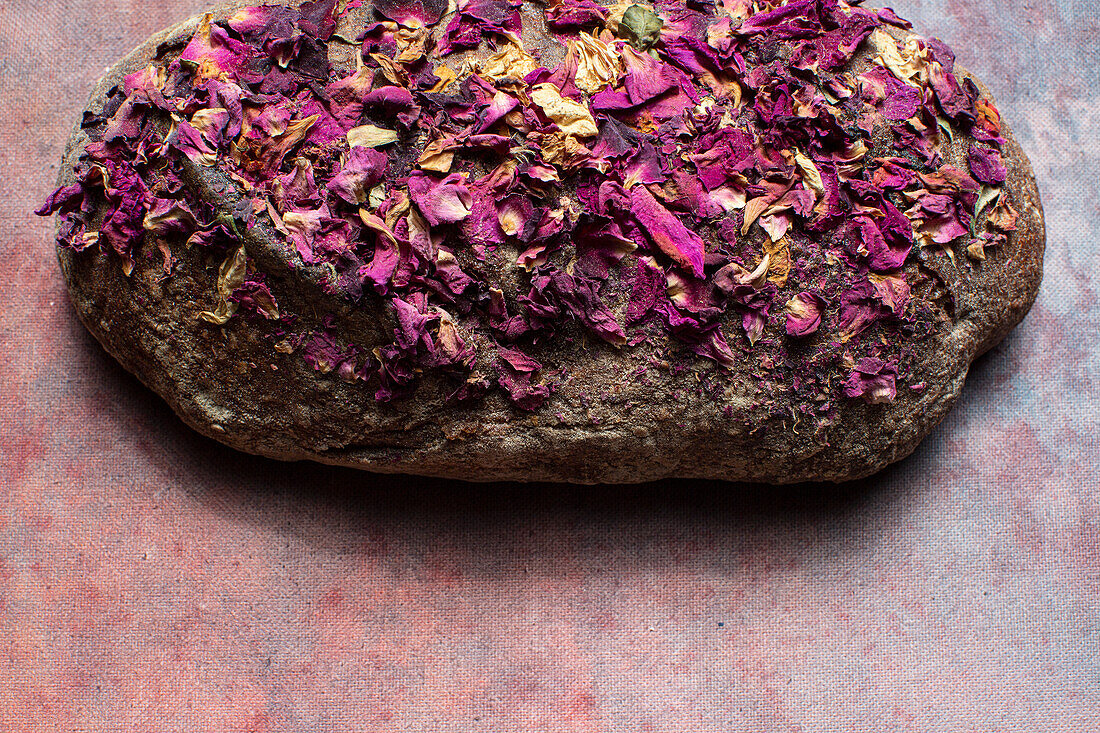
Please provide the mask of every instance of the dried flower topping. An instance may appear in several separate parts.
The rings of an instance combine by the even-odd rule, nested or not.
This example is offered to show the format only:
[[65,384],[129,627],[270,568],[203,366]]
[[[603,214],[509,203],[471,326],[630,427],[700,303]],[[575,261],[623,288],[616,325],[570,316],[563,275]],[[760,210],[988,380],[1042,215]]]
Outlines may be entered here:
[[[702,357],[722,369],[756,370],[763,398],[826,419],[836,397],[878,403],[893,400],[912,366],[911,345],[935,332],[941,311],[928,294],[937,288],[912,254],[924,247],[981,260],[1017,226],[1006,182],[999,112],[971,81],[954,76],[954,57],[942,43],[900,33],[907,25],[893,14],[841,0],[728,0],[715,6],[671,0],[606,5],[592,0],[553,0],[546,12],[548,27],[566,54],[553,69],[524,44],[519,0],[374,0],[352,69],[340,70],[329,57],[333,44],[345,44],[335,0],[241,9],[224,22],[207,15],[178,57],[133,73],[83,125],[89,139],[70,184],[52,193],[39,214],[61,213],[59,244],[77,251],[97,247],[116,256],[126,275],[146,256],[170,273],[182,246],[210,252],[220,271],[198,319],[218,328],[244,316],[277,324],[276,351],[298,351],[316,370],[368,388],[382,401],[408,396],[427,372],[453,381],[452,400],[475,399],[493,388],[521,410],[536,410],[549,401],[565,371],[542,345],[583,335],[626,354],[646,342],[681,363]],[[335,317],[287,311],[249,253],[258,227],[276,236],[291,267],[316,268],[330,294],[355,306],[370,294],[384,302],[393,340],[373,345],[342,343]],[[944,162],[941,145],[967,135],[966,172]],[[215,179],[218,195],[201,194],[195,180]],[[862,47],[871,63],[850,64]]]

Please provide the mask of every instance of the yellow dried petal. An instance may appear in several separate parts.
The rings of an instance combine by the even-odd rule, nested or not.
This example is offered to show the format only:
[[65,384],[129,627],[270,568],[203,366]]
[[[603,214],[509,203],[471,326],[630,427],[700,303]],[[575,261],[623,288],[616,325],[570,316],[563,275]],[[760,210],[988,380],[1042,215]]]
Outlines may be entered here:
[[562,97],[558,88],[553,83],[543,82],[532,87],[530,94],[532,100],[561,130],[564,134],[579,137],[595,137],[599,131],[595,121],[589,109],[585,106],[570,99]]
[[368,124],[353,128],[347,132],[347,139],[350,147],[363,146],[375,148],[390,144],[398,140],[398,135],[396,131],[378,127]]
[[582,31],[577,39],[569,42],[567,56],[567,60],[571,57],[576,58],[577,68],[575,79],[577,87],[590,94],[599,92],[617,80],[623,71],[623,62],[618,53],[610,46],[591,35]]
[[891,35],[877,27],[868,37],[868,42],[878,54],[872,58],[873,62],[888,69],[897,78],[908,85],[918,88],[927,85],[928,79],[929,54],[927,49],[919,39],[911,36],[900,48],[897,42]]
[[794,156],[795,163],[802,173],[804,181],[809,188],[815,192],[819,198],[825,195],[822,178],[819,170],[813,161],[799,151],[795,151]]
[[228,300],[235,290],[243,284],[247,269],[247,258],[245,249],[242,245],[224,261],[219,270],[217,285],[219,301],[214,311],[202,311],[199,315],[203,320],[218,325],[224,325],[237,310],[237,304]]
[[571,136],[557,131],[543,136],[539,144],[542,158],[547,163],[567,169],[575,167],[590,158],[590,151]]
[[442,91],[458,78],[456,72],[446,65],[438,65],[433,70],[439,81],[427,90],[434,93]]
[[359,217],[365,226],[390,240],[391,244],[396,245],[398,241],[396,235],[390,226],[378,216],[360,207],[359,212]]
[[780,287],[785,286],[791,267],[791,257],[789,247],[789,240],[785,236],[774,242],[766,240],[763,245],[763,252],[769,263],[767,279]]
[[470,71],[494,82],[506,79],[521,79],[540,65],[534,58],[526,53],[522,47],[514,43],[508,43],[499,51],[483,59],[470,61],[469,65]]
[[422,169],[442,173],[448,173],[453,162],[455,142],[452,138],[437,138],[427,145],[418,160],[418,166]]
[[370,57],[378,63],[384,77],[393,84],[398,86],[407,87],[409,82],[406,70],[389,57],[383,54],[371,53]]
[[211,125],[222,115],[228,112],[225,108],[217,107],[215,108],[201,109],[195,112],[191,117],[190,124],[198,130],[202,134],[208,137]]
[[741,228],[741,234],[746,236],[752,224],[761,216],[771,203],[772,197],[766,195],[749,200],[745,205],[743,224]]
[[416,61],[426,55],[426,45],[430,39],[431,32],[427,27],[413,28],[400,27],[393,35],[398,49],[398,54],[394,61],[401,63],[407,63]]

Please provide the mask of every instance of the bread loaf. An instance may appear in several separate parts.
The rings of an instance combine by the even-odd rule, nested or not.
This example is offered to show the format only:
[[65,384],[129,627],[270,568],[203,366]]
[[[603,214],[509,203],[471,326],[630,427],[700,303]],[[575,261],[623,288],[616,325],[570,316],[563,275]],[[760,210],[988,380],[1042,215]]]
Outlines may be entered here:
[[59,187],[39,213],[58,213],[58,255],[76,310],[103,346],[197,430],[235,448],[280,459],[307,459],[379,471],[486,480],[630,482],[673,476],[776,482],[856,479],[908,455],[954,403],[973,359],[998,342],[1027,313],[1040,283],[1045,226],[1033,173],[984,86],[961,68],[943,42],[918,37],[893,13],[830,0],[619,3],[482,0],[353,3],[319,0],[254,8],[231,3],[158,34],[114,66],[98,84],[67,148]]

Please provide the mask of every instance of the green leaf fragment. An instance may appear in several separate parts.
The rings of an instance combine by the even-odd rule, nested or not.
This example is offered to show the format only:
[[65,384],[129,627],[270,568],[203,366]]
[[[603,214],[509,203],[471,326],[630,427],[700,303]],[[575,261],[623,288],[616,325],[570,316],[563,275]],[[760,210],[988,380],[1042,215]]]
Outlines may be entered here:
[[240,231],[237,226],[234,216],[225,212],[219,212],[215,218],[215,223],[221,225],[236,238],[239,240],[242,236]]
[[638,50],[645,50],[651,48],[659,39],[663,24],[661,18],[650,8],[637,4],[629,7],[624,13],[619,26],[619,35]]

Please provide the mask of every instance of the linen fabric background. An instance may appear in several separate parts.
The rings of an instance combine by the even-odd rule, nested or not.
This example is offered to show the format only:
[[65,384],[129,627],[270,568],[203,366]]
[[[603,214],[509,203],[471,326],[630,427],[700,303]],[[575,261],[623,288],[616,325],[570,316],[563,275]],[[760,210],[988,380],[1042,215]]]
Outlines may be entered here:
[[202,0],[71,0],[37,3],[0,1],[0,605],[0,729],[7,731],[867,731],[1097,731],[1100,725],[1100,147],[1100,11],[1094,0],[897,0],[893,7],[922,33],[942,37],[990,88],[1036,168],[1049,225],[1045,280],[1034,310],[1006,341],[974,365],[958,405],[912,457],[866,482],[781,488],[677,480],[634,487],[487,485],[380,476],[307,464],[283,464],[234,452],[192,432],[155,396],[111,360],[77,321],[53,255],[52,222],[30,215],[53,187],[64,141],[97,75],[146,36],[203,9]]

